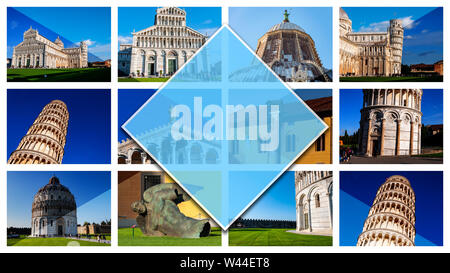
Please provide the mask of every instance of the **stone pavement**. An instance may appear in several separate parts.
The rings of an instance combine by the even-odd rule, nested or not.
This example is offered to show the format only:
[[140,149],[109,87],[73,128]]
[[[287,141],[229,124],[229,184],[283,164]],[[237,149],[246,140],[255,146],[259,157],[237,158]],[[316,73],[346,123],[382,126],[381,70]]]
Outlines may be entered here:
[[109,240],[102,240],[98,241],[96,238],[94,239],[81,238],[75,237],[64,237],[68,239],[79,240],[84,241],[95,242],[109,244],[111,244],[111,241]]

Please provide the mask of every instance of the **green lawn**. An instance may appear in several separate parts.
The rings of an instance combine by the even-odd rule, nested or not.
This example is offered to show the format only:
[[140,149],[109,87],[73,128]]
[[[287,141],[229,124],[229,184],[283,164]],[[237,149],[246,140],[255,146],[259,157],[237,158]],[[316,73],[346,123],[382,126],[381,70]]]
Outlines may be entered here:
[[170,78],[120,78],[119,77],[118,82],[165,82]]
[[164,237],[154,237],[144,236],[139,228],[135,228],[135,234],[133,239],[132,236],[132,228],[123,228],[118,230],[118,245],[121,246],[221,246],[221,232],[220,228],[212,228],[211,233],[208,237],[196,238],[192,238]]
[[438,152],[440,153],[423,154],[418,155],[414,155],[414,157],[418,157],[431,158],[443,158],[443,152]]
[[22,82],[26,81],[39,82],[111,82],[111,72],[110,68],[73,68],[69,69],[7,69],[7,82]]
[[255,228],[244,228],[240,229],[231,229],[229,232],[229,245],[232,246],[332,246],[332,236],[305,235],[287,232],[288,229],[277,229]]
[[397,82],[440,82],[444,81],[442,76],[420,77],[416,77],[410,76],[408,77],[340,77],[340,81],[343,82],[392,82],[390,81]]
[[16,238],[12,239],[7,239],[7,246],[69,246],[67,245],[74,246],[110,246],[110,244],[99,243],[95,242],[91,242],[79,240],[75,240],[63,238]]

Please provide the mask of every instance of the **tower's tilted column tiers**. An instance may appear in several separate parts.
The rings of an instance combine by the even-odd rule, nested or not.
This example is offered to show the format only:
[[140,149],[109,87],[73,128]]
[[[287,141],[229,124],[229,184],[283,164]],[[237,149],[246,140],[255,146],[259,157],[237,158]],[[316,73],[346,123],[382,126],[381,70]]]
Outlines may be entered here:
[[45,106],[39,115],[29,129],[27,133],[20,142],[17,148],[10,156],[8,163],[11,164],[61,164],[64,153],[64,147],[66,142],[66,138],[69,116],[66,104],[59,100],[54,100]]
[[363,230],[358,239],[357,246],[414,246],[415,234],[415,194],[408,180],[404,176],[395,175],[388,178],[385,183],[380,186],[367,218],[364,224]]

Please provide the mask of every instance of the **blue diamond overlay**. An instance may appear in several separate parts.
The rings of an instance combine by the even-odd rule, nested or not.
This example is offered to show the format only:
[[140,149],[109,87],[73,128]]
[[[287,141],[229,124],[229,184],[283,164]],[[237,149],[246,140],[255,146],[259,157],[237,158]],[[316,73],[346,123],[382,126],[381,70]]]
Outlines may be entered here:
[[[185,191],[225,230],[329,127],[284,83],[249,48],[228,26],[224,25],[208,40],[206,44],[127,121],[122,127]],[[149,140],[150,133],[154,138]]]

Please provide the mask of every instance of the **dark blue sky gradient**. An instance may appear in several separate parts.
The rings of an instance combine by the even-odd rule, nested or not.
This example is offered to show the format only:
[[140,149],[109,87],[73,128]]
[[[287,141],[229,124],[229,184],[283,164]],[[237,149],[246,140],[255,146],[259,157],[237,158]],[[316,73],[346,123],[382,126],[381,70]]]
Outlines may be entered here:
[[8,124],[7,137],[7,158],[16,149],[20,141],[46,104],[53,100],[58,99],[66,103],[69,113],[69,121],[65,151],[62,163],[69,164],[106,164],[110,163],[111,155],[111,118],[110,120],[111,106],[110,91],[106,89],[88,90],[78,90],[66,89],[62,90],[54,89],[36,89],[32,90],[18,89],[9,89],[7,95],[7,120]]
[[150,97],[158,90],[154,89],[120,89],[118,92],[118,141],[120,141],[130,137],[128,135],[121,127]]
[[294,171],[287,171],[248,209],[241,217],[245,219],[256,219],[279,220],[288,220],[295,221],[296,219],[295,185]]
[[[393,175],[401,175],[407,178],[410,182],[416,196],[416,233],[437,245],[442,245],[443,241],[443,177],[442,172],[434,171],[401,171],[397,172],[377,171],[342,171],[340,174],[340,190],[346,193],[367,205],[367,210],[361,210],[343,202],[341,197],[340,212],[340,242],[355,241],[358,237],[362,230],[364,222],[368,215],[368,210],[372,204],[378,189],[385,181],[389,177]],[[355,226],[355,224],[349,224],[357,219],[361,226]]]

